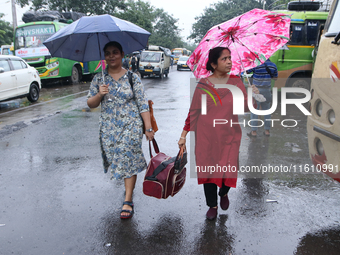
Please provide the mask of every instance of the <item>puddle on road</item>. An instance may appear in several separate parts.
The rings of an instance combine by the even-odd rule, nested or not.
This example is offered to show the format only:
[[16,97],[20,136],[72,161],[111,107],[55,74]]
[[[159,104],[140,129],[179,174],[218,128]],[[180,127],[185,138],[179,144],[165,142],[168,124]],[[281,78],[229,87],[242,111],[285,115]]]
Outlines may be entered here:
[[[3,102],[0,102],[0,114],[8,112],[17,109],[24,108],[28,106],[35,105],[40,103],[52,101],[52,100],[74,94],[77,94],[84,92],[84,96],[89,89],[90,83],[81,83],[76,85],[66,85],[54,84],[41,88],[40,93],[39,99],[36,103],[31,103],[26,97]],[[75,95],[76,96],[71,98],[79,97]]]

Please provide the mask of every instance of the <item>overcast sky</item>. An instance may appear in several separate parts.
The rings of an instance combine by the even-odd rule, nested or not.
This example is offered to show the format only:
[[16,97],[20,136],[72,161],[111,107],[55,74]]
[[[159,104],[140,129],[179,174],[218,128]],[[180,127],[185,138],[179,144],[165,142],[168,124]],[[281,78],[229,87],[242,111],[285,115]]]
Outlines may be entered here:
[[[157,8],[162,8],[169,14],[173,14],[174,18],[179,19],[177,24],[180,29],[182,29],[181,35],[185,40],[190,34],[192,25],[195,21],[194,18],[202,14],[205,7],[209,7],[210,4],[215,3],[220,1],[218,0],[168,0],[164,1],[156,0],[147,0],[151,5]],[[0,0],[0,13],[5,13],[5,20],[12,23],[12,19],[11,4],[10,0]],[[29,9],[28,7],[20,8],[18,4],[16,6],[18,25],[23,23],[21,20],[23,13]]]

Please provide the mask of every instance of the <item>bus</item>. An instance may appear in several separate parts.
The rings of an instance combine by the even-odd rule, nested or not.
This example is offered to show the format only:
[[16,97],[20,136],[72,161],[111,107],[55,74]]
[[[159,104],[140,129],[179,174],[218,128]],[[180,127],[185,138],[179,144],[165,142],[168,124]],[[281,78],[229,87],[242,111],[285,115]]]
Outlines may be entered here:
[[[275,12],[283,13],[291,16],[290,35],[290,39],[287,44],[273,54],[270,58],[271,61],[275,63],[278,69],[278,78],[275,82],[275,86],[279,89],[283,87],[298,87],[310,90],[310,81],[312,74],[314,59],[313,57],[314,51],[324,27],[328,15],[328,11],[316,11],[320,6],[318,2],[309,2],[313,3],[313,7],[306,5],[306,1],[302,2],[303,6],[299,7],[298,4],[301,2],[290,2],[295,4],[293,5],[288,4],[288,10],[280,10]],[[290,96],[297,98],[305,95],[297,94],[293,94]],[[314,4],[318,4],[316,9]],[[314,11],[309,11],[313,9]]]
[[189,56],[188,51],[186,48],[175,48],[171,50],[172,55],[174,55],[174,64],[177,64],[177,62],[180,56]]
[[311,109],[311,114],[307,119],[307,128],[309,152],[311,158],[317,171],[325,173],[340,183],[340,103],[340,13],[340,0],[334,0],[331,7],[328,18],[325,25],[324,30],[319,43],[311,84],[311,93],[312,97],[310,101]]
[[101,71],[101,67],[102,61],[95,61],[84,63],[66,59],[64,58],[52,57],[43,42],[60,29],[68,25],[69,24],[53,21],[38,21],[36,22],[31,22],[20,25],[15,29],[14,38],[14,54],[22,58],[31,66],[36,68],[42,81],[45,82],[49,80],[62,79],[68,80],[73,84],[79,83],[84,75],[90,75]]

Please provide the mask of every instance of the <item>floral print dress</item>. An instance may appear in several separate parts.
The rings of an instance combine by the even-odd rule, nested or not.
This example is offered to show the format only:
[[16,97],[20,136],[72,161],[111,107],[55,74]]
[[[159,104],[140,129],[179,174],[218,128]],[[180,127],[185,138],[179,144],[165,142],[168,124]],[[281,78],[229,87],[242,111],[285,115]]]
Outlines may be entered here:
[[[144,170],[147,166],[142,149],[143,125],[142,119],[140,113],[149,111],[148,102],[143,86],[139,78],[135,73],[132,77],[133,85],[133,91],[129,81],[127,73],[121,77],[116,81],[108,74],[107,69],[104,71],[105,83],[109,85],[109,93],[114,97],[110,103],[104,96],[101,102],[101,113],[99,123],[100,128],[99,137],[104,169],[105,174],[110,167],[112,179],[121,179],[128,178]],[[91,83],[88,98],[96,95],[99,91],[99,87],[102,83],[102,73],[96,74]]]

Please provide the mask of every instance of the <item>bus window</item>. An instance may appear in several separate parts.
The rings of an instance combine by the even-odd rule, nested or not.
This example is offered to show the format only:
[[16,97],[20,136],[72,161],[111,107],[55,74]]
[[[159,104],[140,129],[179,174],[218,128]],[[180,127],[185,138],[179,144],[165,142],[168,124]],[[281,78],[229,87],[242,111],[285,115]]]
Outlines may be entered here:
[[317,21],[307,21],[306,24],[306,35],[307,45],[311,45],[315,46],[317,42],[317,38],[318,32],[319,22]]
[[304,43],[304,39],[303,41],[304,35],[304,24],[294,24],[292,25],[291,26],[291,33],[290,42],[289,40],[288,44],[293,45],[303,45]]

